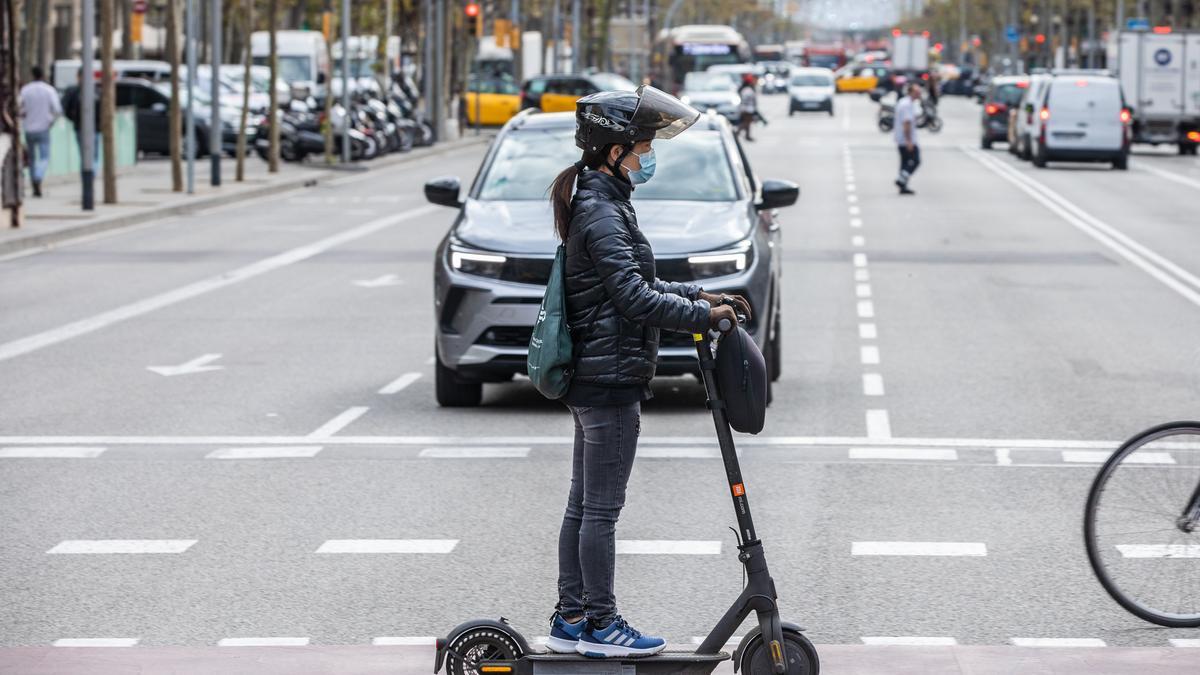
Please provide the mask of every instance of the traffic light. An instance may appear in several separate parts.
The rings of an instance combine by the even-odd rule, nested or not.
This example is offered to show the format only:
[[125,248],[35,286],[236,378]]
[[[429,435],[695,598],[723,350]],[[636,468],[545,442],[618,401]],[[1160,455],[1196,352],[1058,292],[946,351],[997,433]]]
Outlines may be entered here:
[[464,10],[466,16],[468,33],[472,34],[477,38],[483,37],[483,19],[481,7],[477,2],[470,2],[465,5]]

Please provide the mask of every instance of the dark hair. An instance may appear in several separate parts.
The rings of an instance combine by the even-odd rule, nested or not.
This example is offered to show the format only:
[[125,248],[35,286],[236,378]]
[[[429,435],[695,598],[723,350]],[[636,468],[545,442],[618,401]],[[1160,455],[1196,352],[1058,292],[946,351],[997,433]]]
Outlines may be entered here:
[[600,153],[590,153],[585,151],[579,161],[560,172],[556,177],[549,188],[549,192],[554,214],[555,231],[559,239],[564,242],[567,240],[572,198],[574,193],[575,182],[585,166],[590,169],[598,168],[609,151],[610,145],[604,147]]
[[43,69],[40,66],[36,65],[31,67],[31,73],[34,80],[39,80],[43,79],[44,73]]

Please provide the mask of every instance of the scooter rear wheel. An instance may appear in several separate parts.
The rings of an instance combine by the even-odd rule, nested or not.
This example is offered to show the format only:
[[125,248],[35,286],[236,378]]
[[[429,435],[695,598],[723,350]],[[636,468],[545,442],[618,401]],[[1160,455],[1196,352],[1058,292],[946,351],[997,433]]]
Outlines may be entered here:
[[[819,659],[815,648],[804,635],[793,631],[784,630],[785,655],[789,666],[789,673],[803,675],[817,675],[820,670]],[[754,641],[743,651],[738,670],[743,675],[774,675],[773,663],[769,651],[760,634],[754,637]]]
[[452,675],[480,675],[477,664],[484,661],[507,660],[512,661],[522,656],[520,646],[506,633],[491,627],[479,627],[467,631],[458,636],[447,648],[447,674]]

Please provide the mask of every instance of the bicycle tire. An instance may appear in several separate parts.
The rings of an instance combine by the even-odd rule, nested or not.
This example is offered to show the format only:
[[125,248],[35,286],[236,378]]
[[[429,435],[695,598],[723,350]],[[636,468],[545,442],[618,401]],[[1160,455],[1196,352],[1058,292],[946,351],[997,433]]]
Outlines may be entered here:
[[1108,573],[1108,569],[1103,563],[1099,546],[1096,540],[1095,523],[1096,511],[1105,485],[1121,462],[1146,444],[1165,437],[1187,432],[1200,437],[1200,421],[1177,421],[1163,424],[1150,428],[1132,437],[1119,447],[1105,462],[1096,476],[1089,490],[1084,516],[1084,540],[1090,566],[1104,589],[1120,606],[1141,619],[1164,627],[1181,628],[1200,627],[1200,610],[1194,615],[1167,614],[1146,606],[1124,592]]

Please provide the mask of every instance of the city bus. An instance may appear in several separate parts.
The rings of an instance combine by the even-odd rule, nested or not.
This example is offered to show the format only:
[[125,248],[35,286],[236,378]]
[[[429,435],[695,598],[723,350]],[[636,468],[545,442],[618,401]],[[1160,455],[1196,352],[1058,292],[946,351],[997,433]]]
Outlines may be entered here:
[[751,61],[751,51],[748,43],[740,33],[731,27],[722,25],[684,25],[663,32],[655,44],[655,60],[668,91],[674,92],[678,90],[688,72],[705,71],[710,65],[747,63]]

